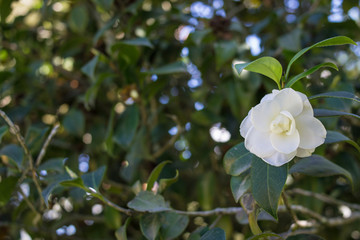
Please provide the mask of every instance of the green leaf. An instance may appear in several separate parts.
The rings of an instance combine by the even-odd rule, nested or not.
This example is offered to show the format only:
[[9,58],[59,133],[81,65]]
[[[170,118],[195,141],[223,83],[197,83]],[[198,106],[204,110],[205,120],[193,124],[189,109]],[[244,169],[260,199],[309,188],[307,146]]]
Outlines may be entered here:
[[174,183],[178,181],[179,176],[179,172],[180,171],[176,170],[176,173],[174,177],[172,178],[166,178],[160,179],[159,184],[159,188],[158,192],[162,192],[168,187]]
[[154,47],[150,41],[146,38],[135,38],[137,39],[133,39],[125,40],[121,41],[120,43],[127,45],[138,46],[146,46],[144,47],[154,48]]
[[226,240],[226,238],[224,230],[220,228],[213,228],[205,233],[205,234],[201,236],[200,240]]
[[330,92],[318,94],[313,96],[309,97],[309,100],[320,98],[335,98],[346,99],[358,102],[359,104],[360,102],[360,98],[358,97],[354,94],[349,92],[343,91],[337,91],[335,92]]
[[87,63],[81,68],[81,70],[84,74],[90,78],[93,83],[95,80],[95,70],[97,63],[99,59],[99,55],[96,55]]
[[172,209],[166,205],[164,198],[160,195],[155,195],[154,193],[147,191],[141,191],[135,198],[129,202],[127,203],[128,207],[140,212],[152,212],[150,213],[166,211]]
[[23,161],[24,156],[23,149],[19,146],[14,144],[10,144],[3,147],[0,151],[0,156],[3,155],[7,156],[13,163],[18,169],[20,169]]
[[293,173],[301,173],[307,175],[319,177],[324,177],[338,175],[342,175],[348,179],[351,184],[353,184],[353,180],[351,175],[348,171],[332,162],[325,158],[319,155],[312,155],[312,156],[300,159],[300,160],[291,167],[289,172],[292,174]]
[[163,238],[163,239],[168,240],[177,238],[186,228],[189,222],[189,217],[184,215],[180,215],[175,213],[169,212],[163,212],[165,213],[161,213],[162,218],[161,219],[161,227],[160,231]]
[[53,182],[50,183],[46,188],[42,190],[42,195],[45,200],[45,203],[48,208],[48,201],[52,192],[56,189],[60,187],[60,185],[59,184],[64,181],[71,180],[71,177],[67,174],[59,174],[61,175],[57,175]]
[[235,64],[234,66],[237,71],[239,75],[244,70],[249,70],[247,71],[258,73],[268,77],[276,82],[279,88],[280,88],[280,82],[282,74],[282,67],[279,61],[274,58],[270,57],[263,57],[249,63],[239,64]]
[[153,214],[148,213],[148,214],[143,215],[140,219],[140,228],[143,235],[149,240],[155,240],[159,232],[161,225],[161,215],[157,213]]
[[66,115],[63,120],[63,125],[66,131],[70,134],[78,136],[82,136],[83,132],[84,134],[85,126],[85,119],[83,114],[82,111],[75,109],[71,109]]
[[104,209],[104,218],[107,228],[114,229],[119,229],[121,226],[121,218],[122,220],[121,214],[118,210],[114,208],[109,206],[105,206]]
[[26,145],[27,145],[31,152],[31,153],[35,153],[40,150],[45,139],[45,136],[49,129],[48,127],[44,128],[40,128],[32,126],[29,128],[28,129],[25,138]]
[[179,61],[178,62],[172,63],[150,70],[144,73],[151,74],[161,75],[168,74],[179,73],[183,73],[187,72],[187,68],[185,64],[183,62]]
[[237,49],[237,45],[235,41],[221,41],[214,44],[214,45],[216,60],[216,68],[218,69],[223,66],[226,62],[234,58]]
[[[95,46],[100,38],[101,38],[104,33],[112,27],[119,18],[119,17],[120,16],[116,15],[108,21],[102,28],[97,31],[93,39],[92,45],[93,44]],[[106,1],[100,0],[93,0],[100,3],[100,4]],[[114,0],[109,0],[112,2]]]
[[275,238],[270,238],[274,240],[277,239],[284,239],[279,235],[274,233],[268,232],[264,232],[266,233],[262,233],[251,237],[246,240],[249,240],[268,239],[268,237],[273,237]]
[[251,161],[253,157],[253,154],[252,154],[245,148],[244,143],[239,143],[226,152],[226,153],[223,160],[224,162],[224,168],[227,174],[229,174],[233,176],[237,176],[249,169],[251,166]]
[[360,119],[360,116],[352,113],[349,113],[335,110],[321,109],[314,109],[314,116],[317,117],[329,117],[346,116],[351,116]]
[[6,19],[11,12],[12,10],[11,5],[13,1],[14,0],[1,0],[0,3],[0,21],[3,25],[4,23],[5,25]]
[[127,240],[127,237],[126,230],[131,218],[128,218],[123,226],[122,226],[118,229],[116,230],[115,235],[116,239],[119,240]]
[[0,128],[0,143],[1,143],[3,136],[7,133],[8,129],[8,127],[7,126],[3,126],[1,127]]
[[132,105],[132,106],[127,107],[125,111],[123,112],[115,130],[113,138],[116,143],[125,148],[128,148],[133,140],[134,137],[138,126],[139,124],[140,115],[138,107],[136,105]]
[[276,219],[277,219],[277,215],[278,203],[281,193],[287,178],[287,163],[279,167],[275,167],[268,164],[261,159],[254,156],[252,160],[251,167],[251,187],[254,198],[261,208],[262,208]]
[[198,30],[191,33],[190,32],[189,39],[193,41],[194,44],[195,42],[195,45],[200,45],[205,36],[212,32],[211,29],[206,29],[202,30]]
[[286,240],[323,240],[325,239],[321,237],[316,235],[310,234],[295,234],[297,235],[293,235],[286,238]]
[[342,133],[334,131],[327,131],[327,133],[325,141],[326,144],[330,144],[340,142],[346,142],[352,145],[353,146],[360,152],[360,146],[354,141],[342,134]]
[[232,176],[231,179],[230,184],[232,193],[236,203],[237,202],[238,202],[242,195],[250,189],[251,185],[250,176],[248,173],[249,172],[244,172],[244,173],[238,176]]
[[158,178],[163,168],[166,164],[171,163],[171,161],[164,161],[155,167],[148,178],[147,183],[147,191],[151,191],[155,182]]
[[286,79],[287,79],[290,71],[291,66],[294,62],[308,51],[312,49],[313,48],[320,47],[333,46],[338,45],[351,44],[356,45],[356,43],[354,41],[347,37],[343,36],[338,36],[336,37],[330,38],[317,43],[309,47],[303,49],[296,54],[295,55],[290,61],[286,71],[285,78]]
[[107,167],[103,166],[92,172],[84,174],[81,176],[84,186],[88,187],[86,188],[91,188],[97,191],[98,192],[103,178]]
[[80,5],[73,7],[70,13],[68,21],[69,26],[72,31],[77,33],[79,34],[84,33],[87,27],[89,20],[89,18],[86,6],[84,5]]
[[65,159],[63,158],[52,158],[54,159],[50,159],[41,164],[37,169],[39,171],[43,170],[50,171],[60,172],[60,173],[64,172],[64,165]]
[[1,207],[5,206],[10,199],[12,194],[15,189],[19,178],[14,176],[10,176],[10,177],[3,178],[0,183],[0,207]]
[[298,81],[304,78],[313,73],[319,69],[323,67],[329,67],[334,69],[338,71],[338,67],[333,63],[329,62],[327,62],[315,66],[308,70],[295,76],[288,81],[285,86],[287,88],[289,88]]
[[86,191],[87,192],[89,191],[88,188],[86,188],[84,184],[82,179],[80,178],[73,178],[75,179],[71,179],[60,182],[61,185],[65,187],[75,187],[80,188]]

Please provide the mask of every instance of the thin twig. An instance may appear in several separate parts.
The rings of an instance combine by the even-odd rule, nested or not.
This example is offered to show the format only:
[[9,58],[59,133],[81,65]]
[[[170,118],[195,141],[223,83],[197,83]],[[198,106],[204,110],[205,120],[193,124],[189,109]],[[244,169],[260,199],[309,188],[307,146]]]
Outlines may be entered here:
[[19,188],[19,192],[22,197],[25,201],[29,208],[35,213],[40,215],[40,214],[36,209],[29,199],[28,198],[20,186]]
[[313,192],[297,188],[286,191],[290,194],[299,194],[305,196],[313,197],[322,201],[326,203],[337,205],[343,205],[348,206],[348,207],[353,209],[360,210],[360,206],[359,204],[349,203],[344,201],[338,200],[327,195]]
[[218,215],[217,217],[209,227],[211,229],[215,227],[216,227],[216,226],[223,216],[222,215]]
[[294,229],[295,230],[297,225],[299,225],[298,222],[299,221],[295,213],[291,208],[291,205],[289,204],[287,196],[285,192],[282,192],[282,198],[286,207],[286,208],[290,214],[294,221],[295,226]]
[[29,170],[31,171],[32,178],[36,188],[40,197],[41,207],[42,210],[44,205],[45,207],[45,201],[42,195],[42,191],[36,175],[36,172],[34,168],[33,159],[31,154],[26,144],[24,139],[20,133],[19,129],[15,125],[12,121],[7,115],[6,113],[1,110],[0,111],[0,116],[3,118],[10,128],[10,132],[14,135],[15,135],[20,145],[23,149],[26,156],[27,156],[29,165],[29,169],[24,170],[22,177],[19,179],[23,180]]
[[134,211],[133,210],[121,207],[104,197],[99,200],[101,200],[107,205],[111,207],[112,207],[120,212],[125,214],[129,216],[133,215],[136,212]]
[[58,122],[57,124],[55,124],[47,138],[43,145],[37,158],[36,161],[35,167],[38,167],[41,163],[42,159],[43,159],[46,153],[47,148],[49,145],[53,137],[54,137],[57,132],[60,125]]

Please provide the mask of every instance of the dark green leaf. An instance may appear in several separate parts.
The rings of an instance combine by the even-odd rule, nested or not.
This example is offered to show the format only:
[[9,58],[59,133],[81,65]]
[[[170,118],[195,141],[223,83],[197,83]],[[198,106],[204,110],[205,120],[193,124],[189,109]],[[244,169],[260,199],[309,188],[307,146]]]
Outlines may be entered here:
[[300,173],[313,176],[319,177],[323,177],[337,175],[342,175],[347,178],[350,182],[352,185],[353,180],[351,175],[348,171],[332,162],[321,156],[317,155],[312,155],[312,156],[304,158],[301,159],[290,168],[290,173]]
[[154,193],[147,191],[141,191],[135,198],[129,202],[127,203],[128,207],[140,212],[160,212],[169,210],[172,209],[166,205],[164,198],[160,195],[155,195]]
[[229,174],[233,176],[237,176],[249,169],[251,166],[251,161],[253,157],[253,154],[252,154],[245,148],[244,143],[239,143],[226,152],[226,153],[223,160],[224,162],[224,168],[227,174]]
[[127,240],[127,237],[126,230],[131,218],[128,218],[123,226],[116,230],[115,235],[116,239],[119,240]]
[[5,24],[6,21],[5,21],[8,16],[11,12],[12,11],[11,4],[14,1],[12,0],[1,0],[0,3],[0,22],[4,24]]
[[63,158],[54,158],[46,161],[38,167],[38,171],[44,170],[49,171],[64,172],[64,165],[65,159]]
[[151,191],[155,182],[158,178],[163,168],[166,164],[171,163],[171,161],[164,161],[155,167],[148,178],[147,183],[147,191]]
[[107,167],[103,166],[94,171],[83,175],[81,177],[83,181],[84,186],[88,187],[86,188],[91,188],[97,191],[98,192],[100,186],[106,170],[106,168]]
[[298,234],[296,235],[290,236],[285,239],[288,240],[323,240],[325,239],[321,237],[316,235],[310,234]]
[[230,184],[232,193],[236,203],[237,202],[238,202],[242,195],[250,189],[251,185],[250,176],[248,172],[244,172],[244,173],[238,176],[232,176],[231,179]]
[[190,32],[189,39],[191,39],[196,45],[200,45],[205,36],[209,34],[210,32],[211,34],[211,30],[209,29],[206,29],[202,30],[198,30],[191,33]]
[[161,67],[156,68],[146,72],[146,73],[151,74],[163,75],[164,74],[182,73],[183,73],[187,72],[187,68],[185,64],[184,63],[179,61],[180,62],[171,63]]
[[276,219],[277,219],[277,214],[278,202],[283,188],[287,178],[287,164],[280,167],[275,167],[268,164],[261,159],[254,156],[252,160],[251,167],[251,187],[254,198],[261,208],[262,208],[266,211]]
[[116,209],[112,207],[106,206],[104,208],[104,216],[105,222],[107,227],[111,229],[117,229],[121,228],[121,218],[122,220],[121,213]]
[[87,76],[92,80],[90,81],[95,81],[95,70],[97,63],[99,59],[99,55],[96,55],[85,65],[81,68],[81,71]]
[[59,184],[64,181],[71,180],[71,177],[67,174],[60,174],[62,175],[57,175],[55,179],[44,189],[43,188],[42,195],[45,200],[45,203],[48,208],[48,201],[51,194],[54,190],[60,187],[60,185]]
[[290,61],[286,71],[285,78],[286,80],[288,77],[288,75],[292,64],[305,53],[313,48],[320,47],[333,46],[338,45],[351,44],[356,45],[356,43],[354,41],[347,37],[343,36],[338,36],[336,37],[330,38],[317,43],[309,47],[303,49],[296,54],[295,55]]
[[282,67],[279,61],[274,58],[270,57],[263,57],[249,63],[239,64],[235,64],[235,70],[236,68],[238,74],[240,75],[240,73],[244,70],[249,70],[247,71],[258,73],[268,77],[276,82],[280,89],[280,82],[282,75]]
[[189,217],[184,215],[180,215],[175,213],[169,212],[164,212],[166,213],[161,213],[162,218],[161,219],[161,235],[165,240],[169,240],[177,238],[186,228],[189,222]]
[[329,117],[346,116],[351,116],[360,119],[360,116],[352,113],[349,113],[335,110],[321,109],[314,109],[314,116],[317,117]]
[[136,105],[132,105],[132,106],[127,107],[125,111],[123,112],[115,130],[113,138],[115,142],[125,148],[129,147],[135,135],[139,122],[140,115],[138,107]]
[[215,53],[216,59],[216,66],[218,70],[221,66],[222,66],[228,61],[234,58],[237,49],[237,45],[235,41],[222,41],[214,44]]
[[172,178],[166,178],[160,179],[159,184],[159,188],[158,192],[162,192],[168,187],[174,183],[178,181],[179,176],[179,172],[180,171],[176,170],[176,173],[174,177]]
[[12,160],[15,166],[19,169],[20,169],[23,161],[24,156],[23,149],[19,146],[12,144],[11,144],[3,147],[0,151],[0,156],[3,155],[7,156],[11,160]]
[[313,96],[309,97],[310,100],[320,98],[335,98],[346,99],[358,102],[360,103],[360,98],[358,97],[354,94],[349,92],[341,91],[338,91],[334,92],[330,92],[318,94]]
[[83,132],[84,134],[85,126],[85,119],[83,113],[79,110],[75,109],[71,109],[64,118],[63,121],[63,125],[66,131],[70,134],[72,134],[78,136],[82,136]]
[[60,184],[65,187],[75,187],[80,188],[86,191],[89,191],[88,188],[86,188],[84,184],[82,179],[80,178],[76,178],[67,180],[61,182]]
[[246,240],[249,240],[268,239],[268,237],[275,237],[270,239],[284,239],[279,235],[274,233],[268,232],[264,232],[266,233],[262,233],[251,237]]
[[31,151],[33,153],[39,151],[45,139],[45,136],[47,132],[49,129],[48,127],[44,128],[40,128],[32,126],[28,129],[25,139],[26,144]]
[[161,225],[161,216],[159,213],[151,214],[150,213],[143,215],[140,219],[140,227],[141,231],[146,238],[146,239],[151,240],[155,240],[157,235],[158,235]]
[[18,177],[12,176],[8,177],[7,177],[1,180],[0,185],[0,207],[2,207],[7,204],[7,203],[10,199],[12,194],[16,187],[18,179]]
[[200,240],[226,240],[226,238],[224,230],[220,228],[214,228],[210,230],[203,235],[201,236]]
[[1,127],[0,128],[0,143],[1,143],[3,136],[7,133],[8,129],[8,127],[7,126],[3,126]]
[[[118,16],[116,15],[107,22],[102,28],[97,31],[93,39],[93,45],[96,45],[98,41],[106,31],[110,29],[115,23],[118,19]],[[100,3],[98,4],[101,4],[107,2],[111,2],[111,5],[113,0],[105,0],[107,1],[99,0],[93,0]]]
[[327,62],[315,66],[306,71],[295,76],[288,81],[285,86],[287,88],[289,88],[298,81],[304,78],[313,73],[319,69],[323,67],[329,67],[334,69],[338,71],[338,67],[333,63],[329,62]]
[[135,38],[137,39],[124,40],[119,43],[121,43],[126,45],[139,46],[145,46],[150,48],[154,48],[154,47],[150,41],[146,38]]
[[[277,222],[277,220],[275,219],[269,214],[265,211],[263,210],[261,210],[259,214],[258,213],[256,221],[268,221]],[[248,217],[248,216],[245,211],[241,211],[236,214],[236,219],[240,224],[247,225],[249,224]]]
[[339,132],[331,131],[327,131],[327,133],[325,141],[326,144],[330,144],[340,142],[346,142],[352,145],[360,152],[360,146],[354,141],[350,139],[341,133]]
[[71,29],[73,31],[80,34],[84,32],[85,32],[86,29],[88,24],[89,18],[86,6],[82,5],[78,5],[78,6],[73,7],[70,13],[68,22]]
[[296,51],[300,50],[301,46],[301,38],[302,30],[298,29],[300,28],[295,28],[294,30],[286,34],[279,37],[278,40],[278,45],[282,47],[280,48],[286,49],[292,51]]

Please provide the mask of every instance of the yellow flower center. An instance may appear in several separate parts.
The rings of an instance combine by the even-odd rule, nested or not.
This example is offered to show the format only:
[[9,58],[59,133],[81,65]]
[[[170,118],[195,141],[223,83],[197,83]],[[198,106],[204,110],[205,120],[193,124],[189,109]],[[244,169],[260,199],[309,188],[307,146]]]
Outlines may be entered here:
[[294,131],[295,125],[294,119],[289,112],[286,111],[282,111],[277,117],[276,116],[272,122],[271,121],[270,128],[271,132],[278,134],[285,134],[290,135]]

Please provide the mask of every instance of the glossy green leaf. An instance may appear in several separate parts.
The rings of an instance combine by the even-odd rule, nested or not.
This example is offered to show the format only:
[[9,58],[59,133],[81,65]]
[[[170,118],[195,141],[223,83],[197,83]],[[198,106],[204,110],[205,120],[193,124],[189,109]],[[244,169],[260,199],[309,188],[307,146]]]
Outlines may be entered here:
[[18,169],[20,169],[22,165],[24,157],[24,153],[22,148],[19,146],[14,144],[10,144],[5,146],[0,150],[0,156],[3,155],[7,156],[13,163]]
[[287,164],[279,167],[275,167],[268,164],[261,159],[254,156],[252,160],[251,167],[251,185],[252,193],[254,198],[261,208],[262,208],[276,219],[277,219],[277,215],[278,203],[279,199],[287,178]]
[[133,199],[129,202],[127,203],[128,207],[140,212],[153,212],[151,213],[166,211],[171,209],[172,208],[168,207],[164,199],[161,195],[155,195],[154,193],[147,191],[142,191]]
[[148,178],[147,183],[147,191],[151,191],[155,182],[158,178],[163,168],[166,164],[171,163],[171,161],[164,161],[155,167]]
[[85,118],[83,114],[80,110],[75,109],[71,109],[66,115],[63,120],[63,125],[66,131],[70,134],[75,135],[81,137],[85,130]]
[[356,43],[354,41],[347,37],[343,36],[339,36],[331,38],[330,38],[317,43],[309,47],[303,49],[296,54],[295,55],[290,61],[286,71],[285,78],[287,80],[290,70],[291,67],[294,62],[308,51],[312,49],[313,48],[320,47],[333,46],[338,45],[351,44],[356,45]]
[[168,240],[174,239],[181,235],[186,228],[189,222],[189,217],[185,215],[180,215],[175,213],[169,212],[163,212],[165,213],[161,213],[161,230],[160,228],[161,235],[163,239]]
[[98,191],[105,173],[106,169],[106,167],[104,166],[102,166],[100,167],[94,171],[89,173],[83,174],[81,177],[83,181],[83,183],[86,187],[94,189],[97,191]]
[[159,184],[159,188],[158,192],[163,192],[166,188],[170,186],[174,183],[178,181],[179,176],[179,172],[180,171],[176,170],[176,173],[174,177],[172,178],[166,178],[160,179]]
[[116,143],[125,148],[128,148],[133,140],[134,137],[139,123],[140,115],[138,107],[135,105],[133,105],[126,108],[117,124],[116,128],[114,132],[113,138]]
[[265,239],[269,239],[267,238],[272,237],[271,239],[275,240],[280,239],[282,240],[283,239],[280,235],[273,233],[269,232],[266,232],[259,234],[251,237],[246,240],[256,240],[261,239],[259,240]]
[[1,127],[0,128],[0,143],[1,143],[3,136],[7,133],[8,129],[8,127],[7,126],[3,126]]
[[336,175],[342,175],[348,179],[351,184],[353,182],[351,174],[348,171],[332,162],[325,158],[319,155],[312,155],[312,156],[300,159],[300,160],[291,167],[289,172],[292,173],[300,173],[312,176],[321,177],[331,176]]
[[338,71],[338,67],[333,63],[329,62],[327,62],[315,66],[306,71],[295,76],[288,81],[285,86],[287,88],[289,88],[298,81],[304,78],[318,70],[323,67],[329,67],[334,69]]
[[333,98],[346,99],[358,102],[359,104],[360,102],[360,98],[358,97],[354,94],[349,92],[343,91],[338,91],[334,92],[331,92],[323,93],[311,96],[312,97],[309,97],[310,100],[320,98]]
[[123,226],[122,226],[116,230],[115,234],[116,240],[127,240],[127,237],[126,230],[131,218],[128,218]]
[[345,116],[349,116],[354,117],[360,119],[360,116],[352,113],[349,113],[335,110],[321,109],[314,109],[314,116],[317,117],[332,117]]
[[94,82],[95,80],[95,69],[99,59],[99,55],[95,55],[88,63],[81,68],[81,70],[84,74],[90,78],[90,80]]
[[286,238],[286,240],[323,240],[325,239],[321,237],[316,235],[310,234],[295,234],[297,235],[293,235]]
[[346,142],[352,145],[353,146],[360,152],[360,146],[354,141],[342,134],[342,133],[334,131],[327,131],[327,133],[325,141],[326,144],[330,144],[340,142]]
[[148,71],[145,73],[152,74],[160,75],[167,74],[179,73],[183,73],[187,72],[187,68],[185,64],[183,62],[179,61],[179,62],[172,63],[153,69]]
[[143,46],[151,48],[154,48],[153,44],[148,40],[150,39],[144,38],[137,38],[135,39],[124,40],[119,43],[121,43],[126,45],[139,46]]
[[237,71],[238,75],[244,70],[249,70],[247,71],[258,73],[268,77],[276,82],[280,89],[280,82],[282,75],[282,67],[279,61],[274,58],[270,57],[263,57],[249,63],[239,64],[235,64],[234,66]]
[[229,174],[233,176],[237,176],[249,169],[251,166],[251,161],[253,157],[253,154],[252,154],[245,148],[244,143],[239,143],[226,152],[224,156],[223,162],[224,164],[224,168],[227,174]]
[[10,177],[3,178],[0,183],[0,207],[1,207],[5,206],[10,199],[12,194],[15,189],[19,178],[14,176],[10,176]]
[[140,228],[143,235],[149,240],[155,240],[159,232],[161,225],[161,215],[158,213],[150,213],[143,215],[140,219]]
[[238,176],[232,176],[231,179],[230,184],[232,193],[236,203],[237,202],[238,202],[242,195],[250,189],[251,185],[250,176],[248,172],[244,172],[244,173]]
[[85,5],[77,5],[71,9],[68,21],[69,26],[72,31],[75,32],[79,34],[84,33],[87,27],[89,21],[89,17],[87,9]]
[[213,228],[205,233],[205,234],[201,236],[200,240],[226,240],[226,238],[225,231],[223,229],[219,228]]

